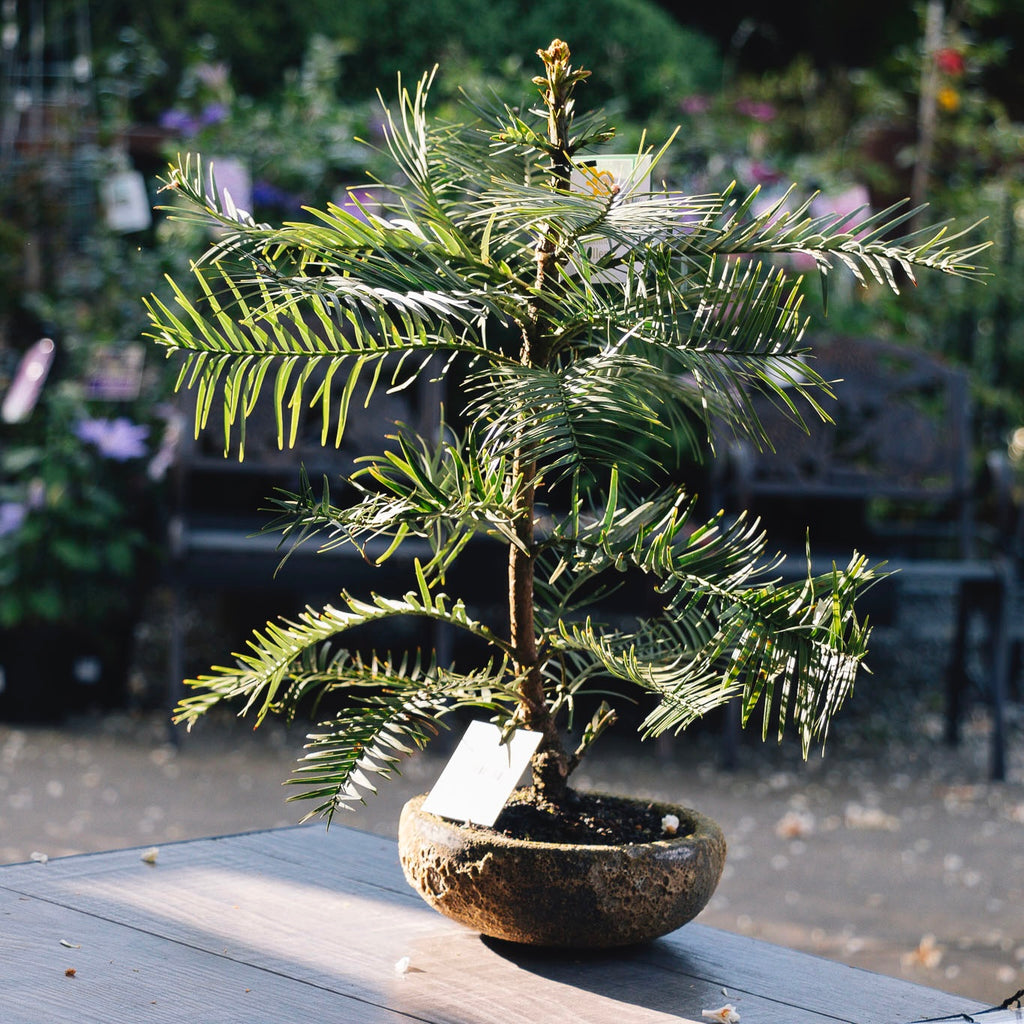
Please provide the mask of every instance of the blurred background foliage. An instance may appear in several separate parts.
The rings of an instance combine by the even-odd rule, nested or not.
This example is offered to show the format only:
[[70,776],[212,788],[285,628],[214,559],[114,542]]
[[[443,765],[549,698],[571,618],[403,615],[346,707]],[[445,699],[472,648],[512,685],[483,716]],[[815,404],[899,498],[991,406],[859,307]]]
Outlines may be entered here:
[[594,98],[600,102],[625,103],[631,117],[646,117],[668,103],[673,93],[710,84],[719,69],[718,45],[709,37],[688,27],[648,0],[595,0],[585,6],[569,0],[551,0],[541,6],[513,0],[433,0],[417,3],[389,0],[364,3],[310,0],[300,5],[245,3],[237,0],[181,0],[148,5],[103,0],[90,4],[94,38],[108,46],[126,26],[156,46],[167,69],[163,84],[139,99],[139,115],[153,118],[173,100],[173,90],[196,55],[196,46],[205,36],[215,40],[219,55],[230,67],[239,93],[259,99],[270,98],[302,61],[311,38],[317,34],[335,42],[347,57],[338,81],[340,95],[347,100],[371,99],[379,87],[389,91],[398,72],[414,79],[438,62],[452,91],[469,76],[514,86],[518,94],[533,73],[533,52],[556,36],[567,38],[586,66],[602,68]]
[[[411,81],[438,62],[442,70],[434,92],[435,107],[455,117],[460,88],[513,104],[530,104],[534,51],[555,36],[569,39],[579,62],[598,71],[587,87],[586,101],[609,108],[620,132],[615,148],[632,149],[645,127],[656,144],[682,126],[662,173],[672,187],[721,189],[733,179],[773,200],[794,180],[821,191],[816,210],[882,207],[908,193],[932,206],[931,215],[988,220],[984,229],[996,242],[988,288],[925,282],[907,302],[859,288],[830,293],[833,328],[891,335],[931,347],[973,367],[989,444],[1024,421],[1018,383],[1024,373],[1019,231],[1024,219],[1021,179],[1024,66],[1013,58],[1013,42],[1024,37],[1024,12],[1014,0],[933,0],[897,5],[871,0],[855,5],[825,5],[807,0],[773,8],[737,0],[688,8],[645,0],[551,0],[542,6],[515,0],[433,0],[429,2],[308,0],[300,6],[222,0],[175,0],[146,6],[115,0],[55,0],[40,5],[14,1],[5,8],[5,62],[41,33],[44,63],[76,62],[87,47],[88,139],[70,158],[71,175],[52,181],[52,167],[25,157],[7,163],[0,185],[0,201],[9,212],[0,230],[0,342],[17,350],[43,328],[39,310],[56,308],[61,261],[91,247],[82,241],[104,225],[71,201],[70,186],[95,189],[103,160],[126,158],[146,176],[150,201],[156,201],[155,177],[176,150],[243,156],[252,185],[251,203],[258,218],[302,217],[301,206],[342,198],[341,188],[388,171],[372,145],[380,142],[377,88],[390,97],[399,73]],[[129,240],[173,260],[184,240],[159,219]],[[52,235],[76,238],[27,282],[24,273],[25,233],[52,252]],[[133,275],[115,272],[109,287],[123,286],[126,303]],[[809,281],[808,308],[820,308],[819,292]],[[929,10],[941,21],[929,36]]]
[[[829,329],[886,336],[943,353],[971,368],[982,432],[978,453],[1002,445],[1020,465],[1024,455],[1024,67],[1013,51],[1024,35],[1024,7],[1016,0],[927,0],[917,3],[824,4],[810,0],[775,6],[736,0],[681,8],[667,0],[549,0],[544,5],[515,0],[308,0],[304,4],[203,0],[139,4],[116,0],[13,0],[3,6],[3,134],[0,146],[0,397],[11,381],[20,355],[44,333],[56,339],[59,355],[32,416],[0,427],[0,521],[0,582],[7,588],[1,626],[60,613],[61,600],[33,607],[26,596],[48,572],[73,588],[101,578],[136,579],[159,543],[163,478],[147,467],[162,464],[170,375],[150,356],[133,399],[97,398],[84,385],[98,354],[141,338],[141,294],[160,288],[162,271],[187,258],[191,241],[159,215],[143,225],[112,227],[100,191],[114,168],[141,174],[148,206],[159,203],[157,176],[179,150],[234,157],[244,162],[257,219],[300,218],[302,206],[344,198],[344,188],[390,172],[372,147],[380,142],[378,88],[390,99],[399,72],[410,82],[439,62],[434,108],[456,117],[460,88],[512,104],[531,104],[536,49],[557,36],[570,41],[576,61],[596,71],[583,99],[608,109],[620,132],[615,149],[633,149],[645,128],[656,145],[681,126],[662,173],[670,186],[696,191],[724,188],[733,179],[772,202],[795,180],[820,193],[814,210],[880,209],[906,194],[931,205],[930,218],[988,219],[981,230],[994,240],[987,287],[927,279],[894,301],[885,289],[831,288]],[[114,472],[109,459],[69,428],[76,421],[123,419],[147,430],[144,454]],[[40,138],[19,135],[37,106],[36,80],[18,76],[36,65],[46,93]],[[87,516],[84,481],[101,483],[89,494],[122,512]],[[808,309],[821,310],[821,291],[815,274],[808,276]],[[84,556],[105,545],[113,552],[101,568]],[[76,574],[69,578],[53,552],[69,552]],[[44,521],[40,495],[54,503]],[[62,530],[75,544],[53,543]]]

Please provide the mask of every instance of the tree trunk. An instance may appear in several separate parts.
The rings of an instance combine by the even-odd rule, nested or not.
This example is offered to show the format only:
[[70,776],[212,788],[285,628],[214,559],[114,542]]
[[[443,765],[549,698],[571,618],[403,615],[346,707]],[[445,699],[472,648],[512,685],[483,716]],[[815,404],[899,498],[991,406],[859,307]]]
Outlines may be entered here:
[[[534,580],[535,564],[534,529],[536,464],[520,449],[513,460],[513,475],[521,474],[525,483],[516,505],[516,531],[519,544],[510,546],[509,577],[510,636],[519,676],[519,701],[527,727],[542,733],[544,737],[532,762],[534,787],[540,803],[559,803],[565,800],[570,765],[547,700],[538,649],[534,617]],[[548,136],[552,188],[569,189],[571,169],[569,131],[571,116],[570,98],[575,84],[590,73],[571,69],[569,48],[556,38],[547,50],[539,53],[545,64],[546,78],[537,80],[548,112]],[[522,365],[543,367],[548,359],[548,341],[541,304],[535,301],[523,326]],[[538,295],[551,287],[551,276],[559,241],[552,230],[544,230],[537,242],[535,288]],[[531,409],[520,410],[524,420],[531,415]]]

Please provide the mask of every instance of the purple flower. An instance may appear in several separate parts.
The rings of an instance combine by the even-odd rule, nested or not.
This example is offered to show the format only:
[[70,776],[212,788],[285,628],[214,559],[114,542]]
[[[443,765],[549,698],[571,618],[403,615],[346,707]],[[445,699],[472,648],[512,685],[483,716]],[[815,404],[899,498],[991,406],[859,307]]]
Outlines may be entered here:
[[735,106],[736,111],[762,123],[766,123],[775,119],[777,112],[774,106],[767,102],[748,99],[741,99],[736,101]]
[[767,164],[758,161],[754,161],[750,163],[749,171],[750,175],[756,184],[769,185],[778,183],[782,178],[782,174],[778,171]]
[[334,194],[333,202],[347,213],[359,220],[368,221],[367,212],[373,213],[379,210],[379,200],[377,195],[373,190],[354,187],[343,187]]
[[0,537],[16,532],[22,526],[27,514],[27,508],[23,503],[9,502],[0,502]]
[[698,115],[707,112],[710,108],[711,104],[711,100],[708,96],[701,94],[694,94],[684,98],[680,105],[683,112],[688,115]]
[[223,122],[228,118],[229,112],[228,108],[224,103],[218,102],[211,102],[204,107],[200,115],[199,121],[202,126],[208,126],[217,124]]
[[101,419],[92,419],[80,420],[75,424],[74,433],[81,440],[95,445],[103,456],[118,461],[124,461],[146,455],[145,441],[149,433],[149,428],[144,425],[136,425],[123,416],[113,420]]
[[292,195],[271,182],[261,179],[254,182],[252,189],[252,200],[254,205],[262,207],[271,207],[291,211],[301,210],[304,201],[298,196]]
[[165,111],[160,117],[159,123],[162,128],[185,136],[191,136],[197,133],[198,126],[194,118],[186,111],[176,108]]
[[227,86],[229,74],[228,67],[224,62],[210,63],[205,62],[197,65],[193,69],[196,77],[203,85],[212,90],[223,89]]

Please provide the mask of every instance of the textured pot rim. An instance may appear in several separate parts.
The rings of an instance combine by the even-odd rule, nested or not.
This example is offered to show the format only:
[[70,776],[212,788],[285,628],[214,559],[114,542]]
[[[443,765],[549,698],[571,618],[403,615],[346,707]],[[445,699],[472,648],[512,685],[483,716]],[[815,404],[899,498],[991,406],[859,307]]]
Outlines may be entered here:
[[590,798],[601,798],[636,804],[647,805],[664,814],[675,814],[680,817],[680,824],[689,823],[692,827],[687,833],[640,842],[598,843],[577,843],[553,842],[508,836],[490,827],[444,817],[422,810],[422,804],[428,794],[420,794],[407,801],[404,808],[406,812],[430,819],[460,836],[465,842],[477,842],[494,846],[504,846],[541,851],[567,849],[606,854],[610,851],[633,852],[635,856],[705,839],[724,838],[721,828],[714,819],[690,807],[665,801],[600,792],[581,791],[580,795]]
[[399,853],[405,878],[434,910],[484,935],[524,945],[565,949],[606,949],[648,942],[689,922],[702,911],[719,883],[726,855],[726,840],[718,822],[696,810],[662,801],[595,793],[590,795],[653,807],[656,812],[676,814],[689,833],[640,842],[610,844],[558,843],[508,837],[490,828],[458,822],[421,810],[425,796],[412,797],[403,807],[399,830]]

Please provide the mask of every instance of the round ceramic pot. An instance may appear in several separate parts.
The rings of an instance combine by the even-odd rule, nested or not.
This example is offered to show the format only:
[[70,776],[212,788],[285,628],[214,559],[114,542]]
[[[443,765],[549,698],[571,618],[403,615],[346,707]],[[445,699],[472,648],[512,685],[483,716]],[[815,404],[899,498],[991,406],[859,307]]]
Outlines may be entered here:
[[579,845],[511,839],[489,829],[455,823],[421,810],[424,795],[411,799],[402,810],[399,831],[399,853],[405,877],[426,902],[445,915],[491,937],[539,946],[567,948],[604,948],[645,942],[671,932],[696,916],[707,903],[720,880],[727,847],[722,831],[713,820],[692,810],[665,804],[653,804],[660,815],[676,814],[680,822],[677,836],[644,843],[617,845]]

